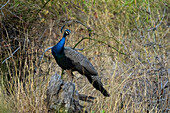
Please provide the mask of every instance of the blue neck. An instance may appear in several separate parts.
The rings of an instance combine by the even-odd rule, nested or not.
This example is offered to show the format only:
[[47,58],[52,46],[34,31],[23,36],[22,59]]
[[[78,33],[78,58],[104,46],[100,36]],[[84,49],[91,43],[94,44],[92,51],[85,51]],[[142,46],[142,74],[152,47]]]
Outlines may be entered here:
[[63,37],[52,49],[52,53],[54,56],[58,56],[62,55],[62,54],[64,51],[65,37]]

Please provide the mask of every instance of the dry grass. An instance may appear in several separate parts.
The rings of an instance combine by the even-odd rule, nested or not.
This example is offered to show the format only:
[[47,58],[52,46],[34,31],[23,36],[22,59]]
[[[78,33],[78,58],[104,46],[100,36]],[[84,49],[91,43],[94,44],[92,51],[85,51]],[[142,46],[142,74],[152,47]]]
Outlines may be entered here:
[[[158,1],[140,1],[136,0],[128,1],[121,0],[111,1],[92,1],[86,2],[83,0],[77,1],[55,0],[48,2],[44,7],[45,1],[38,2],[17,0],[14,2],[10,2],[2,9],[4,16],[1,12],[0,19],[0,44],[0,60],[1,62],[15,51],[19,47],[18,51],[8,60],[3,64],[1,64],[0,73],[1,73],[0,108],[4,109],[5,113],[10,112],[18,112],[22,113],[31,112],[47,112],[44,101],[47,87],[50,78],[56,71],[61,75],[61,70],[56,63],[50,52],[46,52],[45,56],[39,64],[39,59],[45,49],[56,44],[62,38],[62,33],[59,32],[62,25],[70,20],[79,20],[87,25],[93,30],[92,33],[91,40],[84,40],[76,47],[85,49],[80,52],[88,57],[97,70],[102,79],[102,81],[112,97],[106,98],[92,87],[84,76],[74,73],[75,75],[74,81],[79,92],[97,97],[94,103],[82,103],[89,112],[96,112],[94,113],[104,112],[108,113],[111,112],[115,113],[122,112],[169,112],[169,75],[170,71],[169,64],[170,55],[169,50],[169,14],[168,3],[166,0]],[[88,33],[86,28],[79,24],[72,23],[67,26],[73,33],[67,39],[66,45],[73,47],[80,40],[84,37],[88,37]],[[64,74],[62,79],[67,80],[67,74]],[[0,2],[0,4],[5,4],[5,2]],[[119,53],[121,52],[125,53],[126,55]],[[112,48],[115,47],[118,51]],[[152,29],[156,27],[156,30]]]

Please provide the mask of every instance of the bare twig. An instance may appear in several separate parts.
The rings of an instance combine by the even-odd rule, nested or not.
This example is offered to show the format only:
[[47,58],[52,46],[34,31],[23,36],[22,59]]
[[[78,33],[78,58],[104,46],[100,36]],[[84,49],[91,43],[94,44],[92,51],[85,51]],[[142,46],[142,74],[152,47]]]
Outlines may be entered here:
[[166,10],[166,8],[164,8],[164,11],[163,16],[159,24],[154,27],[150,29],[148,29],[148,32],[157,30],[157,28],[161,25],[163,20],[165,16]]
[[87,37],[83,37],[78,43],[77,42],[73,48],[74,49],[76,49],[74,48],[84,40],[87,39],[96,41],[105,45],[115,50],[119,53],[125,55],[127,54],[125,53],[120,51],[114,47],[110,45],[105,42],[100,40],[94,39]]
[[39,60],[39,64],[40,63],[46,51],[47,51],[53,47],[52,45],[51,47],[50,47],[46,49],[45,50],[41,56]]
[[66,24],[67,25],[70,24],[74,22],[80,24],[84,26],[88,29],[89,34],[89,38],[91,35],[92,29],[86,25],[81,22],[77,20],[72,20],[65,22],[65,23],[61,28],[61,33],[64,28]]
[[3,16],[4,14],[2,10],[10,1],[11,0],[9,0],[5,3],[5,4],[0,7],[0,9]]
[[18,50],[19,49],[21,48],[19,47],[10,55],[12,56],[10,56],[4,60],[1,64],[3,64],[5,62],[15,54]]
[[[43,8],[45,8],[45,6],[51,1],[49,0],[38,10],[38,11],[36,15],[36,17],[37,17],[39,13],[40,13]],[[35,17],[35,19],[36,19],[36,18]]]
[[2,6],[0,9],[1,11],[2,9],[2,8],[6,6],[10,1],[11,0],[9,0],[3,5]]

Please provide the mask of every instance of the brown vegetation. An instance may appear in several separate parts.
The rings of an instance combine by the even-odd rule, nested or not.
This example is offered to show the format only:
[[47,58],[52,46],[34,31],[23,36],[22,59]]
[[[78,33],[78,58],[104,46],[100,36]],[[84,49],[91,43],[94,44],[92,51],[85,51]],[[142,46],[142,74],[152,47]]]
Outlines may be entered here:
[[[13,56],[1,64],[0,72],[1,76],[0,77],[1,82],[0,89],[0,111],[7,112],[19,112],[23,113],[30,112],[47,112],[46,104],[44,101],[49,80],[50,77],[56,72],[61,75],[61,70],[56,63],[50,51],[46,52],[45,55],[41,61],[39,60],[45,49],[56,44],[61,39],[62,35],[60,28],[67,23],[66,28],[70,29],[73,33],[67,39],[66,46],[74,47],[82,38],[87,38],[79,43],[76,48],[85,48],[80,52],[88,57],[97,70],[102,79],[104,86],[112,96],[106,99],[99,92],[94,89],[84,76],[75,73],[74,81],[76,84],[76,89],[81,93],[97,97],[97,99],[91,104],[84,102],[81,103],[86,106],[87,111],[96,113],[103,112],[109,113],[110,112],[135,112],[139,113],[144,112],[169,112],[169,84],[170,67],[169,28],[169,10],[168,1],[164,0],[161,1],[157,0],[144,1],[132,0],[118,0],[112,1],[108,0],[96,1],[88,0],[90,1],[83,0],[77,1],[69,0],[46,0],[39,1],[27,0],[17,0],[7,2],[3,1],[0,2],[0,62],[2,62],[8,57],[12,55]],[[68,22],[77,19],[92,29],[90,38],[87,28],[80,24],[72,22]],[[68,80],[67,74],[63,73],[63,80]]]

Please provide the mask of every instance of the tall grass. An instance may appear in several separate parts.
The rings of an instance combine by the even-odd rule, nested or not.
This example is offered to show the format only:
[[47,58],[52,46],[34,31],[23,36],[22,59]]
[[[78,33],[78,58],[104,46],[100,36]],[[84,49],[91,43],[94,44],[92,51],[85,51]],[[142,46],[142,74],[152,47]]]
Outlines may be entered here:
[[[102,79],[104,86],[110,93],[112,97],[106,98],[93,88],[86,78],[75,72],[74,81],[79,92],[97,97],[94,103],[82,103],[89,112],[140,112],[168,112],[169,98],[168,92],[169,88],[169,40],[168,5],[168,1],[164,0],[145,0],[141,1],[137,0],[115,0],[117,1],[105,0],[99,1],[93,0],[89,1],[81,0],[70,1],[66,0],[59,0],[35,2],[31,0],[26,1],[16,0],[8,3],[2,10],[4,15],[1,12],[0,19],[1,33],[0,60],[1,62],[10,55],[18,48],[20,48],[11,58],[1,65],[0,74],[1,72],[1,90],[0,97],[3,98],[0,105],[0,108],[5,109],[7,112],[12,110],[14,112],[47,112],[44,101],[49,79],[55,72],[61,75],[61,69],[56,63],[50,52],[47,52],[41,62],[39,62],[40,57],[45,49],[56,44],[61,39],[62,35],[60,31],[61,26],[66,23],[69,23],[66,27],[70,29],[73,33],[67,39],[66,45],[72,47],[85,36],[89,38],[82,41],[76,48],[85,48],[80,52],[87,56],[97,70]],[[67,22],[71,20],[79,20],[88,26],[92,29],[92,33],[90,37],[86,28],[80,24]],[[63,76],[63,80],[68,80],[66,72]],[[4,4],[6,2],[0,2],[0,4]],[[5,103],[5,105],[1,107]]]

